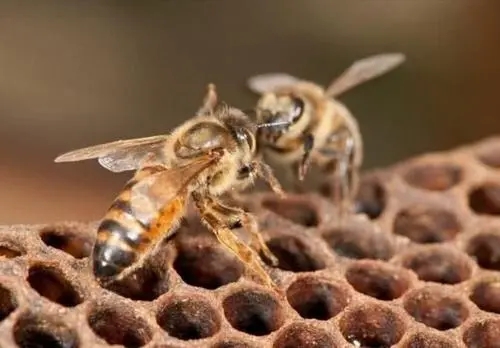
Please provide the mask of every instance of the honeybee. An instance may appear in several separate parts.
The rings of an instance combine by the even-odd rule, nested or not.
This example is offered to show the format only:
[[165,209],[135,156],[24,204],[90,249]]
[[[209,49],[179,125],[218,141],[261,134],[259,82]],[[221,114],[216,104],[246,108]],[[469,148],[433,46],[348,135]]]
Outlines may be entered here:
[[382,75],[402,64],[406,57],[400,53],[386,53],[372,56],[356,61],[326,88],[312,82],[303,80],[284,73],[273,73],[258,75],[248,79],[247,84],[252,91],[260,95],[256,108],[257,120],[274,126],[260,128],[257,137],[259,150],[269,162],[283,165],[289,179],[295,183],[296,189],[300,189],[298,183],[303,180],[311,162],[326,174],[335,174],[335,201],[340,209],[340,214],[353,200],[359,185],[358,173],[363,160],[363,142],[358,123],[349,110],[335,98],[353,87]]
[[[103,284],[123,279],[156,244],[173,233],[186,212],[188,202],[192,200],[200,215],[202,221],[215,235],[220,243],[232,252],[257,275],[267,286],[275,286],[262,266],[259,251],[273,264],[277,265],[277,259],[268,248],[259,232],[255,217],[242,209],[224,204],[220,198],[223,194],[242,190],[252,184],[257,175],[269,183],[272,189],[280,195],[284,194],[270,167],[256,157],[256,132],[259,126],[240,110],[218,101],[215,85],[210,84],[202,106],[194,117],[178,127],[169,135],[161,135],[143,138],[124,140],[93,146],[66,153],[56,158],[54,162],[70,162],[96,158],[103,167],[113,172],[137,171],[112,204],[98,227],[96,240],[91,258],[94,275]],[[239,240],[231,230],[239,225],[247,229],[251,237],[250,246]]]

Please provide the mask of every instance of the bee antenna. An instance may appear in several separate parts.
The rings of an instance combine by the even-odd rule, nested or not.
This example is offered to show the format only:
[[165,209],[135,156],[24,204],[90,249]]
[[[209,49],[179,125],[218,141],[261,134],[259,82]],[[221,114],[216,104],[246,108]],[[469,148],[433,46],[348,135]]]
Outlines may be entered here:
[[265,123],[259,124],[258,123],[257,128],[267,128],[291,124],[291,122],[289,121],[278,121],[276,122]]

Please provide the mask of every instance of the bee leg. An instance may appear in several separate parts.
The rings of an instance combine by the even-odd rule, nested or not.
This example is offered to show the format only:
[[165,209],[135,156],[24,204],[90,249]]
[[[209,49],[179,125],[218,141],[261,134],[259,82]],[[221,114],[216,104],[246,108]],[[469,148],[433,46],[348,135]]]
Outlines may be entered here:
[[203,115],[212,114],[215,107],[217,103],[217,96],[215,84],[211,83],[207,85],[207,91],[205,96],[204,97],[202,106],[200,108],[197,113],[199,115]]
[[298,167],[298,180],[303,181],[310,162],[311,152],[314,146],[314,136],[311,134],[309,134],[305,136],[304,141],[304,153],[303,157],[302,157]]
[[280,184],[278,180],[275,176],[270,166],[265,163],[261,161],[257,161],[252,163],[252,167],[261,178],[266,181],[273,191],[283,199],[286,195]]
[[215,234],[219,242],[233,253],[247,266],[255,272],[265,285],[278,290],[278,288],[264,269],[257,254],[248,246],[238,239],[220,218],[214,208],[217,204],[210,200],[205,199],[199,194],[193,193],[193,199],[200,213],[202,222]]

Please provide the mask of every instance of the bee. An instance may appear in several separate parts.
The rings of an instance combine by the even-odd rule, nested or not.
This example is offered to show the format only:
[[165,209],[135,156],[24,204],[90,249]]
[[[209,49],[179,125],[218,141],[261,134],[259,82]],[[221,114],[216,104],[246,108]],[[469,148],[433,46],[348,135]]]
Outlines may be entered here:
[[[68,152],[56,158],[54,162],[70,162],[97,158],[101,166],[113,172],[135,171],[133,178],[127,183],[109,208],[97,229],[97,236],[91,257],[93,272],[99,282],[108,283],[122,279],[162,240],[173,234],[186,212],[188,202],[192,201],[200,214],[201,221],[211,230],[222,245],[233,253],[267,285],[275,286],[261,264],[260,251],[273,265],[277,265],[277,259],[268,248],[258,230],[258,224],[254,216],[242,209],[224,204],[220,197],[224,194],[242,190],[251,185],[256,177],[261,177],[280,195],[284,194],[270,167],[256,157],[256,132],[259,126],[240,110],[218,100],[214,84],[209,84],[203,104],[194,117],[177,127],[171,134],[117,141]],[[241,226],[248,230],[252,239],[249,245],[239,240],[231,230]]]
[[326,88],[312,82],[300,79],[285,73],[273,73],[258,75],[248,79],[247,84],[252,91],[260,95],[256,109],[257,120],[273,126],[260,129],[257,136],[260,153],[272,163],[283,165],[288,178],[294,182],[296,190],[300,190],[298,183],[303,181],[310,164],[315,164],[324,174],[334,174],[336,191],[334,199],[342,211],[355,197],[359,184],[358,173],[363,160],[363,141],[358,123],[349,110],[335,98],[357,85],[387,73],[404,62],[405,56],[400,53],[386,53],[372,56],[356,61]]

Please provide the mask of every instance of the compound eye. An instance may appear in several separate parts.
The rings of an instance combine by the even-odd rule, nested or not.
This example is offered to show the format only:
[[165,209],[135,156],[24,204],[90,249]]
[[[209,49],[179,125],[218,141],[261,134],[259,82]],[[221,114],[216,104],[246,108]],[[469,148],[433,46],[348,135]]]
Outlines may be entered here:
[[239,142],[242,143],[246,142],[248,145],[251,151],[253,151],[255,146],[254,136],[247,130],[245,129],[240,129],[236,134]]
[[292,122],[296,122],[302,115],[304,110],[304,105],[305,105],[303,100],[299,98],[294,97],[293,99],[292,97],[292,109],[291,114]]

